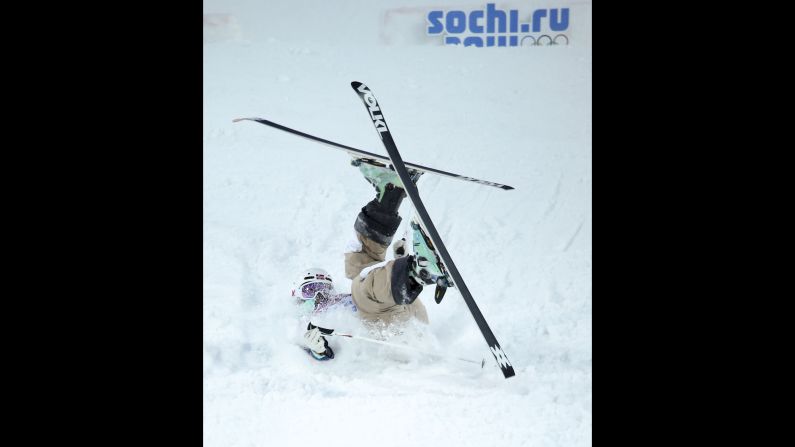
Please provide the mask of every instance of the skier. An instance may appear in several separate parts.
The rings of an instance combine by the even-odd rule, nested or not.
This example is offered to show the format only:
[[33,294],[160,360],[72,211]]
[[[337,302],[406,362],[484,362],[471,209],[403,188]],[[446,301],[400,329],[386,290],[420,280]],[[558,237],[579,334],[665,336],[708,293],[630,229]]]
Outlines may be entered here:
[[406,239],[397,240],[393,246],[394,260],[385,261],[385,254],[402,220],[398,213],[399,207],[406,195],[403,185],[397,174],[390,169],[361,162],[357,165],[367,181],[376,188],[376,197],[362,208],[354,224],[356,239],[349,242],[345,255],[345,276],[352,281],[351,294],[339,294],[334,290],[333,281],[327,271],[317,268],[307,269],[297,283],[292,295],[310,317],[303,340],[304,347],[316,360],[329,360],[335,356],[325,336],[334,331],[313,325],[310,319],[332,308],[341,306],[351,308],[359,318],[368,323],[380,322],[390,324],[416,319],[427,324],[428,316],[424,305],[418,298],[424,284],[432,284],[425,258],[406,254]]

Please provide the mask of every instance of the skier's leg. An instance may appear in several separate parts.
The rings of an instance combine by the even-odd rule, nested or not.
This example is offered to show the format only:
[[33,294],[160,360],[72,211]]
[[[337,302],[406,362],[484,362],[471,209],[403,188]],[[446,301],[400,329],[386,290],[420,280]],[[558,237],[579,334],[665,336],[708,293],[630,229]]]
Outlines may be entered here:
[[384,261],[386,251],[402,219],[397,213],[406,191],[391,184],[380,196],[366,204],[361,210],[356,219],[354,226],[356,233],[356,240],[350,243],[345,254],[346,277],[353,279],[361,273],[363,269]]
[[[376,188],[377,196],[362,208],[354,224],[357,239],[345,254],[345,264],[346,276],[352,280],[352,295],[362,318],[388,320],[397,319],[408,319],[415,314],[409,307],[416,299],[422,289],[422,285],[418,283],[409,275],[413,258],[406,256],[384,263],[386,251],[394,236],[402,220],[398,213],[400,205],[406,196],[399,179],[393,171],[362,163],[359,167],[367,180]],[[416,317],[427,322],[427,314],[419,312]]]
[[360,232],[356,232],[355,239],[348,243],[345,254],[345,274],[347,278],[352,279],[359,276],[365,268],[369,267],[384,261],[387,247],[363,236]]
[[402,220],[398,213],[399,208],[406,195],[399,178],[395,172],[383,167],[376,166],[360,162],[354,162],[369,183],[373,185],[376,190],[376,197],[362,208],[356,219],[354,226],[356,233],[356,239],[349,244],[345,255],[346,277],[352,279],[359,275],[365,268],[384,261],[386,250]]
[[407,275],[405,270],[409,257],[405,256],[395,260],[391,260],[368,271],[366,275],[357,277],[352,280],[351,293],[361,318],[368,321],[382,321],[389,323],[406,321],[413,317],[427,324],[428,320],[427,312],[421,300],[417,299],[423,287]]
[[372,200],[362,208],[354,224],[354,229],[368,239],[385,246],[389,245],[402,220],[398,213],[399,207],[406,195],[405,191],[401,188],[389,183],[384,189],[380,199],[378,198]]

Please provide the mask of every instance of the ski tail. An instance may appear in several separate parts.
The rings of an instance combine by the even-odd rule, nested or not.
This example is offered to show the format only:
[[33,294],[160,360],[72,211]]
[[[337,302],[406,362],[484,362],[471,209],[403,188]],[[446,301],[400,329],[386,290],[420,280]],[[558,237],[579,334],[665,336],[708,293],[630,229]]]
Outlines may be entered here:
[[[389,162],[389,158],[384,156],[315,136],[274,122],[263,118],[250,117],[248,118],[236,118],[232,122],[251,121],[256,122],[306,139],[324,144],[331,147],[348,152],[353,158],[374,162],[378,161],[383,162]],[[412,163],[405,163],[409,168],[418,171],[431,173],[450,178],[471,182],[504,190],[514,190],[512,186],[465,176],[425,166]]]

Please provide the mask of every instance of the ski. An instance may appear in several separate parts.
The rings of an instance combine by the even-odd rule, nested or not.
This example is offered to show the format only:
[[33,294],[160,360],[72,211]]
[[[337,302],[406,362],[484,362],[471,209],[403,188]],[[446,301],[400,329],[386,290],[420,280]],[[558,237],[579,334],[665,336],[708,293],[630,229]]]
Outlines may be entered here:
[[[372,163],[380,161],[380,162],[389,163],[389,158],[384,156],[345,145],[328,140],[284,126],[265,119],[252,117],[253,118],[238,118],[233,120],[233,122],[246,121],[254,121],[307,139],[325,144],[332,147],[346,151],[355,159]],[[467,181],[498,188],[505,190],[511,190],[515,188],[502,184],[478,179],[444,171],[412,163],[405,163],[410,168],[422,172],[427,172],[455,179]]]
[[395,143],[387,126],[385,119],[376,99],[368,87],[362,83],[354,81],[351,86],[363,102],[378,133],[388,153],[393,168],[399,176],[403,184],[408,197],[414,207],[416,215],[434,246],[453,281],[454,285],[459,291],[486,341],[495,359],[506,379],[515,375],[514,369],[499,344],[479,309],[450,256],[420,198],[417,188],[411,180],[411,176],[399,153]]

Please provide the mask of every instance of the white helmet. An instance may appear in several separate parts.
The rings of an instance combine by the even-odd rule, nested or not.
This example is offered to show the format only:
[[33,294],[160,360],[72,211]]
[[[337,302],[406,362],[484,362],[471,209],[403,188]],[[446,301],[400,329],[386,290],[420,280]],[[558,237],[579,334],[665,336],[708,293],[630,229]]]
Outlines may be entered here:
[[306,270],[302,271],[300,278],[296,283],[297,288],[304,285],[304,284],[312,282],[323,282],[333,284],[332,276],[325,270],[320,268],[311,268]]
[[292,291],[292,296],[298,300],[311,300],[315,298],[318,292],[323,293],[326,295],[335,294],[331,275],[326,270],[319,268],[311,268],[303,271],[295,284],[295,288]]

